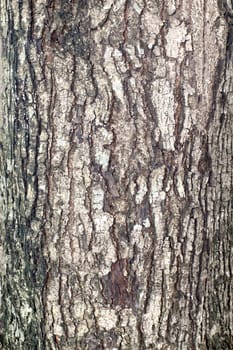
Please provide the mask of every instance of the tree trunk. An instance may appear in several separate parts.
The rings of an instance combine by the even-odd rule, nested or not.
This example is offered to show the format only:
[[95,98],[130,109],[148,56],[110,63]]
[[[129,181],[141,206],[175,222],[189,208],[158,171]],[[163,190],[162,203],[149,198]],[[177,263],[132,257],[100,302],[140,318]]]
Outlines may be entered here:
[[1,341],[3,350],[75,350],[119,349],[146,350],[229,350],[233,349],[232,270],[232,164],[233,132],[232,128],[233,68],[231,53],[233,33],[227,1],[207,0],[182,1],[178,0],[98,0],[0,0],[1,32],[0,49],[1,91],[0,145],[1,189],[1,243],[0,247],[1,265]]

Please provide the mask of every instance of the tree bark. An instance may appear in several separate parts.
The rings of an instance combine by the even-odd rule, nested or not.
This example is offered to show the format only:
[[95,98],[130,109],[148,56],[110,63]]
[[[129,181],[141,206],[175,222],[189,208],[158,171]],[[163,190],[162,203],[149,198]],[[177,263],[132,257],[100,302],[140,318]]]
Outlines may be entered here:
[[0,107],[1,231],[0,251],[1,261],[1,349],[95,350],[99,349],[146,350],[229,350],[233,349],[232,266],[232,160],[233,136],[232,119],[233,71],[231,54],[233,35],[231,19],[232,12],[227,1],[205,0],[182,1],[168,0],[155,1],[147,0],[76,0],[0,0],[1,32],[0,37],[1,103]]

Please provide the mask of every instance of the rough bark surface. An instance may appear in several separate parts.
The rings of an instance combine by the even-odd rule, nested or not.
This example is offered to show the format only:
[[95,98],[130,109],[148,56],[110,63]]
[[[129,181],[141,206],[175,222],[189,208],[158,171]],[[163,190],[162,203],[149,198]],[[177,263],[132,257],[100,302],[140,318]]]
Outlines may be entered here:
[[88,0],[0,0],[1,31],[0,50],[1,60],[0,147],[1,283],[1,341],[3,349],[94,350],[100,349],[145,350],[229,350],[233,348],[232,335],[233,324],[232,317],[232,178],[233,131],[232,125],[233,71],[231,54],[233,34],[228,1],[206,0],[183,1],[179,0]]

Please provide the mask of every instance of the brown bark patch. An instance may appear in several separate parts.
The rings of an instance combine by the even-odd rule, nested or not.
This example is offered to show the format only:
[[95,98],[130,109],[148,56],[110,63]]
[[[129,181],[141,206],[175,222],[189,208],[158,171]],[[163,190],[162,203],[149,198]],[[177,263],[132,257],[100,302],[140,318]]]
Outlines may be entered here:
[[101,279],[103,287],[103,294],[106,301],[111,304],[115,306],[129,307],[134,309],[136,307],[137,299],[138,283],[135,275],[130,274],[130,261],[127,257],[127,259],[120,259],[112,264],[110,272]]

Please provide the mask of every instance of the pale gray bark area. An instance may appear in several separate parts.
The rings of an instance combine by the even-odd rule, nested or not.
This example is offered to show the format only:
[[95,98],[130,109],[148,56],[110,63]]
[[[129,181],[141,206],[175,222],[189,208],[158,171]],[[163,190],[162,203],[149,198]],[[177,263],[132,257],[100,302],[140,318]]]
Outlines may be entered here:
[[0,48],[1,96],[0,134],[1,200],[0,206],[1,218],[1,339],[3,349],[95,350],[99,349],[146,350],[228,350],[232,349],[232,230],[232,96],[233,92],[230,27],[219,1],[211,0],[176,1],[124,0],[111,1],[0,0],[1,32]]

